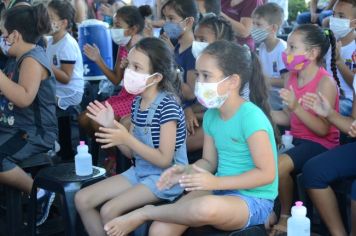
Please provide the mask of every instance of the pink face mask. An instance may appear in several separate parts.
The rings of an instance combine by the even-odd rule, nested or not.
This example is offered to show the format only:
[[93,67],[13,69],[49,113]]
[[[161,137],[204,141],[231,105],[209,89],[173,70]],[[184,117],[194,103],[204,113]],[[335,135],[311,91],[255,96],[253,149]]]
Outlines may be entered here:
[[304,69],[310,64],[310,60],[305,57],[305,55],[288,55],[284,52],[282,52],[282,59],[285,65],[287,70],[295,72],[298,72]]
[[126,68],[124,74],[124,86],[128,93],[135,95],[137,95],[141,93],[148,87],[149,87],[155,83],[156,82],[153,82],[147,85],[147,80],[158,73],[151,74],[153,75],[148,74],[144,74],[136,72],[130,68]]

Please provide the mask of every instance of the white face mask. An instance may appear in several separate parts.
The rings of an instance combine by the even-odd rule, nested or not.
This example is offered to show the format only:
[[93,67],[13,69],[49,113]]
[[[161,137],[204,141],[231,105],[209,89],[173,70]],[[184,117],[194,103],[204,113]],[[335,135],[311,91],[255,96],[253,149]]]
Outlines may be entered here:
[[9,49],[11,48],[12,44],[9,44],[4,37],[0,37],[0,47],[4,55],[8,56],[9,54]]
[[192,48],[192,53],[195,58],[197,58],[200,54],[209,44],[210,43],[206,42],[193,41]]
[[112,28],[114,29],[110,29],[112,39],[114,42],[115,43],[120,46],[126,46],[131,39],[131,36],[125,36],[125,29],[119,28]]
[[139,73],[134,71],[134,70],[127,68],[126,67],[124,74],[124,86],[127,92],[134,95],[137,95],[143,92],[146,88],[151,86],[152,85],[157,82],[153,82],[147,85],[146,84],[148,79],[153,76],[157,74],[157,73],[151,74],[153,75]]
[[54,21],[51,23],[51,30],[50,34],[52,35],[60,31],[61,28],[60,27],[58,22]]
[[344,37],[353,30],[350,26],[351,21],[348,19],[344,19],[338,18],[331,16],[329,26],[330,24],[330,28],[333,32],[337,40]]
[[196,82],[195,87],[195,97],[196,95],[198,101],[205,107],[209,109],[212,108],[220,108],[224,103],[228,97],[228,93],[224,95],[219,95],[218,92],[218,85],[230,77],[231,76],[229,76],[218,82],[214,83],[210,83]]

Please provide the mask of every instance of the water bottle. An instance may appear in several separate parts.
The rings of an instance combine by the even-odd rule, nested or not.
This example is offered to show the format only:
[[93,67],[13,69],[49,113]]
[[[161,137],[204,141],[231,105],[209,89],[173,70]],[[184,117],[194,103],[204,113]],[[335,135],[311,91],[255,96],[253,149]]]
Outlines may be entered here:
[[307,211],[306,207],[303,206],[303,202],[299,201],[298,200],[292,208],[291,212],[291,216],[287,222],[287,236],[310,236],[310,222],[309,218],[306,217]]
[[90,153],[88,153],[88,146],[84,144],[86,143],[84,141],[80,141],[80,145],[77,146],[77,154],[75,157],[75,169],[76,175],[81,176],[86,176],[91,175],[93,171],[92,164],[92,157]]
[[293,136],[291,135],[291,131],[287,130],[286,130],[284,135],[282,135],[282,146],[280,150],[279,151],[280,154],[285,152],[290,149],[294,147],[293,143],[292,145],[293,140]]

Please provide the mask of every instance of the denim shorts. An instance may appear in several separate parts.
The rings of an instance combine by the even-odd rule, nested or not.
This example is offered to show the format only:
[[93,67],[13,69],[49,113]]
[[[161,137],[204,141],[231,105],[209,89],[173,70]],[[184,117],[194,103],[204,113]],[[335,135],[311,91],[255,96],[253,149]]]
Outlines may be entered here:
[[156,185],[157,182],[160,177],[160,175],[156,175],[154,174],[142,177],[138,176],[137,171],[139,172],[139,170],[133,166],[121,174],[123,176],[134,186],[140,184],[144,185],[145,186],[158,198],[162,200],[173,201],[183,193],[184,189],[178,184],[175,185],[169,189],[159,190]]
[[245,195],[236,190],[216,190],[212,192],[214,195],[223,196],[235,196],[240,198],[245,201],[248,207],[249,211],[249,216],[248,220],[246,224],[242,229],[255,225],[264,224],[268,218],[273,209],[274,204],[273,200],[254,197]]

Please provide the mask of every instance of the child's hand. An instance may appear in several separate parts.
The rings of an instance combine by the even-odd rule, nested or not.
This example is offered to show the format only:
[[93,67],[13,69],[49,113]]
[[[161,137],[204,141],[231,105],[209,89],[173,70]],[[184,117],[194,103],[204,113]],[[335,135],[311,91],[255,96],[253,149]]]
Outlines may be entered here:
[[355,138],[356,136],[356,120],[354,120],[352,124],[348,133],[351,137]]
[[171,48],[173,51],[174,47],[174,46],[171,41],[167,34],[164,32],[164,33],[160,35],[160,39],[161,39],[167,43],[170,49]]
[[303,96],[302,100],[303,102],[303,106],[314,111],[317,114],[322,117],[328,117],[330,114],[332,110],[332,109],[328,100],[319,92],[318,94],[312,93],[307,93]]
[[188,133],[194,135],[195,133],[195,127],[199,127],[199,123],[195,114],[191,107],[188,107],[184,110],[185,114],[186,125],[187,127]]
[[111,16],[113,16],[113,11],[110,5],[108,4],[101,4],[100,7],[100,9],[99,9],[102,15]]
[[84,54],[91,60],[95,62],[98,62],[99,61],[101,57],[100,55],[100,51],[98,47],[94,44],[93,45],[93,46],[89,44],[86,44],[84,47]]
[[144,37],[153,37],[153,28],[152,24],[150,20],[145,20],[145,26],[143,32]]
[[107,127],[115,127],[114,124],[114,113],[113,109],[110,104],[106,101],[104,106],[102,103],[101,103],[95,100],[95,101],[90,103],[87,107],[87,109],[90,113],[85,114],[90,118],[95,121],[102,126]]
[[130,135],[128,131],[125,127],[115,120],[114,121],[114,125],[117,127],[113,128],[107,128],[101,127],[99,128],[100,132],[96,132],[94,136],[99,137],[95,140],[98,142],[106,145],[100,146],[104,149],[120,145],[125,145],[129,135]]
[[124,58],[121,60],[120,67],[122,69],[124,69],[128,66],[129,62],[127,58],[128,57]]
[[186,191],[207,190],[213,190],[218,189],[218,177],[215,176],[206,170],[199,167],[194,164],[193,165],[193,170],[196,172],[193,174],[183,175],[181,179],[179,181],[181,187],[185,188]]
[[286,105],[287,105],[289,110],[291,111],[295,111],[295,110],[299,104],[295,96],[294,90],[292,86],[291,85],[289,89],[282,88],[280,91],[280,97],[282,98],[282,102]]
[[157,183],[156,184],[159,190],[169,189],[173,186],[178,183],[183,174],[186,173],[189,167],[190,166],[177,165],[175,165],[165,170],[161,175]]

